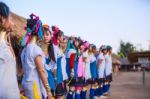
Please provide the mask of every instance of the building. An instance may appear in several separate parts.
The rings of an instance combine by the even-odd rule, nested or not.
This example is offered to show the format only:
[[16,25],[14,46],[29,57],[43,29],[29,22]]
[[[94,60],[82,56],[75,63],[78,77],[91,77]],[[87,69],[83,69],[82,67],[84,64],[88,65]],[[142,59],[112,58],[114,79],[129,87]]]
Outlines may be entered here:
[[142,68],[140,67],[145,67],[146,69],[150,69],[150,51],[144,51],[142,52],[134,52],[128,53],[128,56],[127,57],[130,63],[134,65],[132,66],[134,66],[137,67],[135,66]]

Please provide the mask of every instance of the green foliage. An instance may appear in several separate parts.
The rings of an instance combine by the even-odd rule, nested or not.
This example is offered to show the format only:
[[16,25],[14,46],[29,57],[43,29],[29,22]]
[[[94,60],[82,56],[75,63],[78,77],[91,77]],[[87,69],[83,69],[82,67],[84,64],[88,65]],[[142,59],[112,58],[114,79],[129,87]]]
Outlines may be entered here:
[[133,52],[137,49],[135,47],[132,43],[128,42],[123,42],[121,39],[120,44],[120,48],[118,54],[119,56],[123,58],[123,57],[127,57],[127,55],[129,52]]

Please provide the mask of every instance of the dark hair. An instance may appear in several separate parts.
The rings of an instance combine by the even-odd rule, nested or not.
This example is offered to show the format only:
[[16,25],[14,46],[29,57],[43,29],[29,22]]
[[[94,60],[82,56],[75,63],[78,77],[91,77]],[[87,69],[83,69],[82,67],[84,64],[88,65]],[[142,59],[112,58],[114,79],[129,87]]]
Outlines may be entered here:
[[[50,40],[50,42],[48,43],[50,43],[48,47],[48,51],[49,59],[54,61],[56,64],[56,60],[55,57],[53,44],[52,40]],[[49,31],[50,34],[52,34],[49,28],[47,28],[43,27],[43,33],[45,31]]]
[[58,36],[62,36],[63,34],[64,33],[60,30],[56,33],[56,37],[58,40]]
[[45,30],[46,31],[50,31],[49,32],[51,35],[52,33],[49,28],[47,28],[43,27],[43,34]]
[[[27,19],[27,28],[29,28],[31,30],[33,30],[33,29],[37,22],[37,20],[33,19]],[[32,31],[31,35],[33,35],[37,36],[37,32],[36,34],[34,31]]]
[[84,52],[88,50],[89,48],[88,47],[84,49]]
[[80,47],[85,43],[79,38],[78,37],[79,47]]
[[94,45],[92,45],[92,50],[96,50],[96,46]]
[[79,40],[76,36],[73,42],[74,47],[78,50],[79,46],[80,45],[76,46],[75,43],[76,41],[79,42]]
[[9,8],[5,3],[1,2],[0,3],[0,16],[7,18],[9,16],[10,12]]
[[54,61],[56,64],[55,54],[54,53],[54,49],[53,44],[51,39],[50,42],[50,43],[48,47],[48,51],[49,59]]
[[[0,17],[7,18],[8,18],[8,17],[10,13],[9,7],[4,3],[2,2],[0,2]],[[2,24],[2,18],[0,18],[0,28]]]

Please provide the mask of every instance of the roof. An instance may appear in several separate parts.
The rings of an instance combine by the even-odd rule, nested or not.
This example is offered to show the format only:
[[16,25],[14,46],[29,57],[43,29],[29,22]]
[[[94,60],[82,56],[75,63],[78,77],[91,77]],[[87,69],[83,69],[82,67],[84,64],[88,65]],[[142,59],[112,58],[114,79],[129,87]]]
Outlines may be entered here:
[[143,52],[134,52],[128,53],[127,57],[128,57],[129,62],[133,63],[138,62],[138,58],[140,57],[141,58],[149,58],[150,61],[150,51],[145,51]]
[[115,65],[120,65],[121,63],[118,59],[114,58],[112,58],[112,63]]
[[121,63],[121,65],[126,65],[130,64],[130,63],[127,58],[119,58],[119,60]]

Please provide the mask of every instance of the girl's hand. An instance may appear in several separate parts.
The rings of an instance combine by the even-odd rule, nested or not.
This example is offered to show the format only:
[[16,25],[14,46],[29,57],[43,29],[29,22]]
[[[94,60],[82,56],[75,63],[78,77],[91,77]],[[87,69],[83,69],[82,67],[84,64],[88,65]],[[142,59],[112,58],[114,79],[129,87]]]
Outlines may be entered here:
[[54,99],[54,98],[50,92],[47,97],[47,99]]

